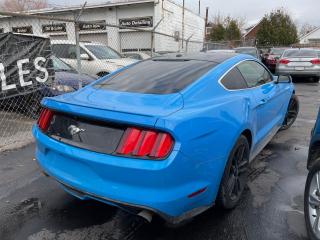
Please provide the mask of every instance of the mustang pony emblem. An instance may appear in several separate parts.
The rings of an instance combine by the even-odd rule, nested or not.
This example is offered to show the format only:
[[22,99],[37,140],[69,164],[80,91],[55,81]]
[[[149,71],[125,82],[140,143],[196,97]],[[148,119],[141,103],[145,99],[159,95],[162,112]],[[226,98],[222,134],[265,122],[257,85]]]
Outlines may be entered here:
[[73,136],[80,133],[81,132],[87,131],[84,129],[82,129],[74,125],[70,125],[68,128],[68,130],[72,136]]

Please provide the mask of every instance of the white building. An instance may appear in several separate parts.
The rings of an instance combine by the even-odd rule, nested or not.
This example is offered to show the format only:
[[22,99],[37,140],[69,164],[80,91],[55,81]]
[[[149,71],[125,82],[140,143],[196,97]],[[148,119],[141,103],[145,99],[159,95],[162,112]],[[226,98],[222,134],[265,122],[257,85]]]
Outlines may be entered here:
[[305,36],[300,37],[300,44],[320,44],[320,27],[316,28],[312,31],[307,34],[303,35]]
[[[133,51],[150,51],[152,44],[152,32],[138,31],[131,29],[120,29],[99,24],[104,23],[124,26],[142,28],[146,30],[151,30],[159,23],[155,31],[167,34],[173,36],[188,38],[192,41],[203,41],[205,32],[205,19],[198,14],[186,9],[183,11],[182,7],[170,0],[124,0],[123,2],[99,4],[95,5],[87,5],[81,16],[80,21],[88,21],[88,24],[80,24],[79,36],[81,41],[94,41],[104,43],[117,50],[122,52]],[[71,40],[75,41],[75,28],[74,23],[48,20],[18,17],[0,17],[0,32],[7,32],[11,31],[21,33],[26,33],[49,36],[52,40]],[[30,11],[29,14],[35,14],[62,18],[65,19],[74,19],[81,9],[81,5],[76,7],[54,8]],[[156,34],[155,33],[153,46],[155,51],[176,51],[185,49],[186,45],[176,39]],[[188,48],[198,48],[194,50],[201,50],[202,44],[190,44]]]

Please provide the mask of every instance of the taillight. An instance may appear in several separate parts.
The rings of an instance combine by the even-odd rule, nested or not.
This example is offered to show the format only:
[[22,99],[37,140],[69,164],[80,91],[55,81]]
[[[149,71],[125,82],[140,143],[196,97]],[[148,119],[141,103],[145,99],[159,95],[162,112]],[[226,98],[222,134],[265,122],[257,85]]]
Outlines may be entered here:
[[149,158],[153,159],[162,158],[166,157],[172,149],[174,142],[171,136],[167,133],[150,130],[146,130],[137,128],[127,128],[124,134],[116,151],[117,154],[137,157],[144,158]]
[[320,59],[312,59],[310,62],[315,65],[316,65],[320,64]]
[[280,59],[279,62],[279,64],[285,64],[285,65],[291,62],[287,59]]
[[38,127],[44,132],[45,132],[49,129],[48,128],[53,116],[53,111],[52,111],[48,109],[44,108],[41,112],[39,118],[37,122]]

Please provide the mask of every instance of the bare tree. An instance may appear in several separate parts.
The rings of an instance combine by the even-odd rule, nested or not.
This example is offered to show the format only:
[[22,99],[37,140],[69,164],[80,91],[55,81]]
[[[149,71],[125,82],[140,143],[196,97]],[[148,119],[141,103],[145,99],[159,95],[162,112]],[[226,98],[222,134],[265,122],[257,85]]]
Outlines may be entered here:
[[211,17],[211,22],[210,20],[211,25],[216,25],[221,24],[225,26],[227,26],[230,22],[231,21],[235,21],[237,24],[240,30],[243,31],[245,26],[246,26],[247,22],[246,18],[244,17],[233,17],[229,15],[224,15],[219,12],[218,13],[212,16]]
[[303,36],[309,33],[318,27],[311,25],[307,23],[303,25],[301,26],[303,27],[301,27],[299,32],[300,36]]
[[0,9],[7,11],[14,12],[19,12],[31,10],[36,9],[40,9],[48,7],[48,0],[2,0],[0,3]]

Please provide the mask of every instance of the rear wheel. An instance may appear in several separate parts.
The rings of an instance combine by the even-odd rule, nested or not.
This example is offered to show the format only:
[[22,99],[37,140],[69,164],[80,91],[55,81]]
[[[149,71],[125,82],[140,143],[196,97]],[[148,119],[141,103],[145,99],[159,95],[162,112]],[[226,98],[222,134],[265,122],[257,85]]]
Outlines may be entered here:
[[235,207],[238,203],[245,187],[246,186],[248,174],[249,156],[250,149],[248,141],[245,136],[241,135],[232,150],[229,157],[224,173],[221,183],[218,195],[217,202],[218,205],[225,209],[231,209]]
[[299,109],[299,103],[298,99],[296,95],[293,95],[290,100],[288,108],[283,124],[281,128],[281,130],[286,130],[290,128],[295,121],[298,115]]
[[308,175],[305,188],[304,201],[304,207],[306,226],[309,237],[309,239],[314,240],[319,240],[320,238],[320,165],[319,163],[312,167],[312,168]]

